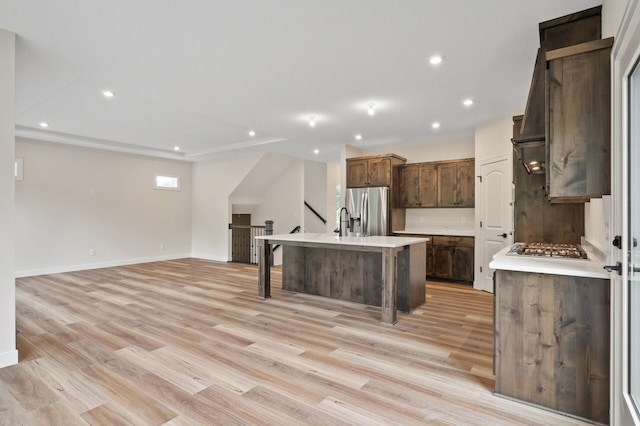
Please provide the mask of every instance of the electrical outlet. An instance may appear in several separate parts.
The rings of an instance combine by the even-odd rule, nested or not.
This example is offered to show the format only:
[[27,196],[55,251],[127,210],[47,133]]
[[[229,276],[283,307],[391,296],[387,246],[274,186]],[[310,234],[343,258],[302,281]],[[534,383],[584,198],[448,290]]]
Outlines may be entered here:
[[96,250],[94,249],[90,249],[89,251],[89,255],[91,256],[95,256],[96,254]]
[[461,217],[461,223],[466,223],[466,218],[465,217]]
[[159,250],[164,250],[165,248],[164,243],[161,243],[159,247],[161,249]]

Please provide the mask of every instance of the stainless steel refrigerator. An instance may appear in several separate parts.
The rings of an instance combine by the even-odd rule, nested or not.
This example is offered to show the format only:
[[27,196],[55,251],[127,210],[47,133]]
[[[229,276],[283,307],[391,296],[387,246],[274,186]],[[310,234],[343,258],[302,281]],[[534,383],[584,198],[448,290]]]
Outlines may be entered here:
[[356,236],[367,236],[388,235],[389,229],[390,212],[389,187],[370,187],[368,188],[348,188],[346,195],[346,207],[350,216],[349,225],[349,234]]

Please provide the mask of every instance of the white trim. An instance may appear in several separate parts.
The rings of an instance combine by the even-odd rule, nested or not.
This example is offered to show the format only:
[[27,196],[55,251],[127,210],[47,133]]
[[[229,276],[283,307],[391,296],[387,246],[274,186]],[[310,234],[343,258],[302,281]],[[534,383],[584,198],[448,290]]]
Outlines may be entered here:
[[190,257],[200,259],[213,261],[222,262],[230,262],[233,260],[229,257],[225,258],[207,255],[206,254],[202,254],[192,253]]
[[185,253],[183,254],[178,254],[159,256],[122,260],[100,262],[88,264],[70,265],[33,269],[16,271],[15,276],[16,278],[20,278],[41,275],[70,272],[94,269],[121,266],[168,260],[174,260],[188,258],[192,257],[190,253]]
[[17,364],[18,362],[18,351],[16,350],[11,350],[11,351],[0,353],[0,368],[2,368]]

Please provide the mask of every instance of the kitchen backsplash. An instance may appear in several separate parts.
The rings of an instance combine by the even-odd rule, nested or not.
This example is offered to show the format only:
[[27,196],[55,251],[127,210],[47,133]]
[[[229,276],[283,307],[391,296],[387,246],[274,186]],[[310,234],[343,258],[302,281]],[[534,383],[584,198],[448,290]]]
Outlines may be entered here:
[[406,209],[406,222],[405,229],[414,230],[418,230],[424,228],[473,229],[474,227],[475,214],[473,208],[440,208],[427,208],[423,209]]

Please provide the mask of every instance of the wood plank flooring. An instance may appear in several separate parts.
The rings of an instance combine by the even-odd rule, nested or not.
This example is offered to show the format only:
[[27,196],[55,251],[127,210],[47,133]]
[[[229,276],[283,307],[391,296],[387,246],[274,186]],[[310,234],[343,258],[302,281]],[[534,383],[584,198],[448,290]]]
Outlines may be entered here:
[[19,364],[0,370],[0,425],[100,425],[123,424],[146,425],[414,425],[541,425],[586,424],[577,420],[493,396],[492,353],[492,296],[465,286],[427,282],[427,303],[410,314],[399,313],[397,326],[380,325],[380,309],[343,301],[281,291],[281,269],[272,269],[272,298],[264,302],[257,298],[257,267],[192,259],[177,260],[17,279],[16,286]]

